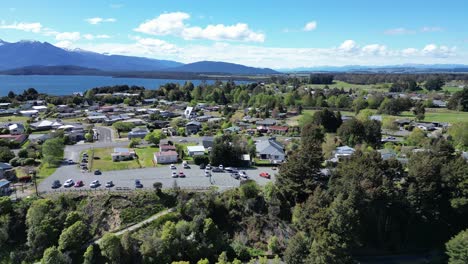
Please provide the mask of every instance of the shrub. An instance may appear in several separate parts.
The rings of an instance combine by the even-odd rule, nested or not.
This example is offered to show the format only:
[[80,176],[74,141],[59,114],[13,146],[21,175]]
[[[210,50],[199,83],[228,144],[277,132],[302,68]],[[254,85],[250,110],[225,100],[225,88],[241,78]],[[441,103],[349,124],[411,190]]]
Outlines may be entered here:
[[201,156],[195,156],[193,159],[195,164],[197,165],[204,164],[208,164],[209,162],[209,157],[205,155]]

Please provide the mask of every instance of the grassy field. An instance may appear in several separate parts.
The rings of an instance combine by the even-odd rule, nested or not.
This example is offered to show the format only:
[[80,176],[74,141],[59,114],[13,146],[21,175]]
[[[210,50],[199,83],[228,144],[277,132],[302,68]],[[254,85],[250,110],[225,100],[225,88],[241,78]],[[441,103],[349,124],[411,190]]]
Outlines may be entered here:
[[51,167],[47,164],[43,164],[39,166],[37,174],[37,182],[38,184],[51,175],[57,170],[57,167]]
[[[95,170],[98,169],[102,171],[121,170],[130,169],[141,168],[140,163],[136,160],[113,162],[111,156],[112,151],[113,153],[113,148],[97,148],[90,151],[94,151],[94,158],[92,162],[91,170]],[[98,159],[95,158],[98,157]]]
[[[431,122],[444,122],[453,123],[464,122],[468,122],[468,112],[462,112],[450,110],[443,108],[426,108],[425,119],[422,121]],[[314,115],[312,114],[318,110],[304,110],[302,115],[297,116],[290,118],[286,120],[287,124],[291,126],[296,126],[299,124],[299,120],[305,115]],[[413,119],[415,118],[414,114],[410,111],[406,111],[397,116],[381,115],[385,117],[390,117],[398,119],[406,118]],[[341,111],[342,116],[355,116],[354,112]],[[378,111],[374,110],[372,111],[376,113]]]
[[[330,88],[336,88],[340,89],[342,88],[347,91],[351,88],[354,90],[356,89],[360,90],[377,91],[388,91],[388,89],[391,85],[391,83],[374,84],[370,85],[351,84],[346,82],[338,81],[334,81],[334,83],[327,86]],[[326,85],[320,84],[308,84],[303,87],[316,88],[322,88]]]
[[464,89],[457,86],[445,86],[441,89],[444,91],[448,91],[450,93],[455,93],[455,92],[463,90]]
[[1,116],[0,118],[0,122],[25,122],[30,119],[29,117],[19,116]]
[[155,165],[153,162],[153,155],[154,153],[159,151],[159,148],[151,147],[146,147],[144,148],[136,148],[135,151],[137,154],[139,158],[140,165],[143,167],[155,167]]

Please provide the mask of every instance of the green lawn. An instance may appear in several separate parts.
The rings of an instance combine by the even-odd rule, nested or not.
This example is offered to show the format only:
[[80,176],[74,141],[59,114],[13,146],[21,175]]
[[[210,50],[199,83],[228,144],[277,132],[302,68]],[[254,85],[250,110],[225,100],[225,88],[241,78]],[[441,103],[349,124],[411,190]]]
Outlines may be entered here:
[[[361,90],[376,91],[381,91],[383,90],[388,91],[388,89],[391,85],[391,83],[374,84],[370,85],[351,84],[346,82],[340,81],[334,81],[334,83],[327,86],[330,88],[336,88],[340,89],[342,88],[347,91],[351,88],[354,90],[357,89]],[[316,88],[322,88],[326,86],[323,84],[308,84],[303,87]]]
[[155,167],[155,165],[153,162],[153,155],[154,153],[159,151],[159,148],[153,147],[146,147],[144,148],[136,148],[135,151],[137,154],[139,158],[139,161],[142,167]]
[[463,90],[464,89],[457,86],[445,86],[441,89],[443,89],[443,91],[448,91],[450,93],[455,93],[455,92]]
[[[97,148],[88,152],[94,151],[94,156],[90,170],[94,170],[98,169],[102,171],[121,170],[129,169],[142,168],[141,167],[137,160],[122,161],[116,162],[112,161],[111,154],[113,152],[113,148]],[[92,155],[89,156],[92,157]],[[98,157],[98,159],[95,158]]]
[[0,122],[25,122],[30,119],[29,117],[19,116],[1,116],[0,118]]
[[38,184],[51,175],[57,170],[57,167],[51,167],[47,164],[43,164],[38,167],[37,175],[36,173],[37,178],[37,182]]

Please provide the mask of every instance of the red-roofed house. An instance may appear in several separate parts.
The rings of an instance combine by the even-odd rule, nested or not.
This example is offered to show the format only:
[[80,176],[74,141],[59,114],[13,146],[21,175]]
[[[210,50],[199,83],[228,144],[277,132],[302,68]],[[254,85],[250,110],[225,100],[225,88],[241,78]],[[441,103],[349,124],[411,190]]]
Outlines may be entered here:
[[0,139],[6,140],[9,141],[14,141],[20,144],[24,143],[26,141],[27,137],[28,136],[23,134],[19,135],[15,135],[8,134],[4,135],[0,135]]

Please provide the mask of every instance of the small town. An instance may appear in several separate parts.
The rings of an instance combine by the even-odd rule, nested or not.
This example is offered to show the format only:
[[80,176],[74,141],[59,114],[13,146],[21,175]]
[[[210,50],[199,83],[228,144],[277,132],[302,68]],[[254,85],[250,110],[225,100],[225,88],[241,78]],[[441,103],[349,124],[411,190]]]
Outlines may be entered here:
[[0,212],[0,264],[443,264],[468,264],[468,26],[467,4],[460,0],[392,1],[317,1],[295,0],[285,3],[270,1],[146,1],[60,1],[0,0]]

